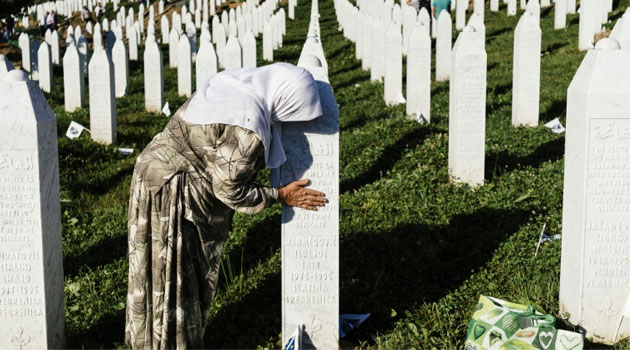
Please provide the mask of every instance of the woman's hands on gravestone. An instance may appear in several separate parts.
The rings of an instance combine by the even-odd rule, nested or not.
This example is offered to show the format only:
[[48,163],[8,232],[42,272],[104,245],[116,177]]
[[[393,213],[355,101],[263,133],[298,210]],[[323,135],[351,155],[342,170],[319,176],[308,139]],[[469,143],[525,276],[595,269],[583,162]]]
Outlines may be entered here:
[[307,179],[301,179],[293,182],[283,187],[278,189],[278,200],[287,205],[316,211],[317,207],[321,207],[328,202],[324,193],[315,190],[304,188],[311,182]]

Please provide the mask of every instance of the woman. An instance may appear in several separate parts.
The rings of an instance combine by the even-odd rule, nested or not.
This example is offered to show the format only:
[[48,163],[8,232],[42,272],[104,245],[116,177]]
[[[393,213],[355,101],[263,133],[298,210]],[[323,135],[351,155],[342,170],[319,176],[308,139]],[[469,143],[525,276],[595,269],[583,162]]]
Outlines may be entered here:
[[258,68],[229,70],[219,73],[199,88],[196,94],[177,111],[164,130],[153,139],[137,159],[132,181],[129,211],[129,278],[126,329],[126,341],[134,348],[202,348],[207,315],[216,288],[223,243],[227,237],[234,211],[255,214],[270,206],[277,200],[288,205],[315,210],[326,202],[324,193],[304,188],[309,180],[297,181],[278,189],[252,183],[258,170],[263,167],[276,168],[286,160],[280,137],[279,127],[282,122],[307,121],[319,117],[322,113],[317,87],[309,71],[284,63]]

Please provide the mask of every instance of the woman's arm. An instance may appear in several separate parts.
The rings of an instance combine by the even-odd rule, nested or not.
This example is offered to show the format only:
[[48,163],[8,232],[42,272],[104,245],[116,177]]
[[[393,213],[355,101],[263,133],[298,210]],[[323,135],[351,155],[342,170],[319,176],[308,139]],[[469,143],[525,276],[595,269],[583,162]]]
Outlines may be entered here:
[[217,146],[212,183],[214,195],[222,202],[234,210],[242,213],[255,214],[272,205],[279,198],[277,189],[256,184],[252,182],[256,172],[256,162],[264,153],[264,148],[259,138],[252,132],[239,128],[235,128],[234,136]]

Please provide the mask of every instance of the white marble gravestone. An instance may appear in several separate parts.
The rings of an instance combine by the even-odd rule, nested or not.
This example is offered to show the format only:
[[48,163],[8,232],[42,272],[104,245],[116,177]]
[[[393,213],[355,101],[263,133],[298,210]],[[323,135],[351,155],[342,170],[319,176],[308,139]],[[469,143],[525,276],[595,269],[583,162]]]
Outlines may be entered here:
[[116,40],[112,50],[112,62],[114,69],[115,93],[116,97],[122,97],[126,95],[129,77],[129,73],[127,52],[123,39],[118,39],[120,40]]
[[507,14],[508,16],[512,16],[516,15],[517,11],[517,4],[516,0],[507,0]]
[[134,61],[138,60],[138,38],[136,30],[137,29],[133,27],[135,26],[131,26],[127,29],[128,39],[129,50],[128,54],[129,60],[133,60]]
[[263,59],[267,61],[273,61],[273,48],[272,27],[270,23],[266,23],[264,24],[263,33]]
[[490,11],[494,12],[498,12],[499,10],[499,0],[490,0]]
[[63,58],[63,71],[64,93],[65,111],[70,112],[84,107],[85,101],[84,73],[80,56],[76,46],[72,43],[66,46],[66,51]]
[[372,40],[371,46],[372,50],[371,65],[371,81],[380,81],[385,76],[386,58],[386,54],[384,48],[386,44],[386,27],[383,21],[379,18],[375,21],[373,21]]
[[100,30],[100,26],[97,24],[94,31],[93,38],[93,51],[95,52],[103,49],[102,40],[102,34]]
[[257,59],[256,40],[252,32],[248,31],[245,35],[243,41],[243,45],[242,49],[243,53],[243,68],[253,68],[257,66]]
[[364,30],[360,33],[358,33],[363,43],[362,51],[362,69],[366,71],[370,69],[372,62],[372,27],[371,17],[367,15],[363,17],[364,25]]
[[456,29],[461,31],[465,26],[466,18],[466,11],[468,7],[468,0],[455,0],[453,1],[457,1],[456,12]]
[[225,57],[225,61],[224,65],[226,70],[229,69],[242,68],[242,51],[238,39],[234,36],[230,36],[227,43],[226,48]]
[[597,24],[596,19],[593,13],[596,11],[596,3],[593,1],[600,1],[598,0],[581,0],[580,5],[581,3],[579,14],[579,50],[584,51],[592,48],[593,46],[595,32],[595,28]]
[[38,58],[38,70],[39,84],[42,90],[49,93],[52,91],[53,73],[52,63],[50,49],[49,45],[43,41],[39,47],[37,54]]
[[554,18],[554,29],[562,29],[566,27],[567,4],[567,0],[557,0],[555,1]]
[[31,72],[31,48],[29,36],[25,33],[21,33],[18,40],[21,51],[22,63],[22,69],[27,72]]
[[612,344],[621,339],[630,337],[630,318],[623,318],[624,308],[630,295],[630,271],[628,230],[630,226],[630,162],[630,86],[626,83],[630,77],[630,53],[626,50],[620,50],[617,42],[612,39],[602,39],[585,57],[568,89],[564,173],[564,188],[562,234],[562,250],[560,284],[560,312],[569,314],[569,321],[585,328],[587,337],[595,337],[598,343]]
[[435,65],[436,69],[435,76],[436,81],[445,81],[449,80],[450,72],[450,68],[452,37],[452,20],[450,15],[447,10],[443,10],[438,19],[438,25],[436,43],[436,60]]
[[480,34],[475,32],[473,27],[466,27],[459,35],[452,51],[449,102],[449,142],[448,165],[450,175],[455,182],[460,182],[475,186],[483,184],[485,163],[485,135],[487,58]]
[[[283,343],[285,343],[299,324],[303,324],[306,337],[302,348],[309,349],[339,349],[339,154],[339,112],[332,89],[328,81],[325,70],[320,64],[306,66],[317,81],[323,113],[321,117],[309,122],[295,123],[285,123],[282,127],[282,141],[287,160],[279,169],[277,174],[279,184],[284,185],[298,179],[310,179],[310,188],[325,192],[328,203],[317,211],[312,211],[286,206],[282,207],[282,325]],[[303,62],[318,62],[318,58],[313,56],[310,60],[299,58]]]
[[216,39],[216,50],[217,56],[219,59],[219,65],[223,67],[224,65],[224,59],[226,44],[226,39],[225,32],[223,26],[218,26],[216,34],[215,32],[213,38]]
[[182,35],[179,39],[177,50],[178,94],[182,96],[190,97],[192,94],[192,56],[190,43],[186,36],[187,35]]
[[152,112],[160,112],[163,104],[163,70],[162,53],[159,46],[150,35],[145,43],[144,57],[144,82],[145,110]]
[[176,68],[177,66],[178,51],[178,47],[180,35],[179,31],[177,29],[173,28],[170,33],[169,38],[169,66],[172,68]]
[[402,92],[402,35],[400,31],[400,25],[392,22],[387,29],[386,62],[384,84],[384,97],[387,105],[394,105],[406,102],[405,101]]
[[531,13],[525,12],[519,21],[515,30],[514,41],[514,60],[513,79],[512,102],[512,124],[515,126],[527,125],[528,126],[538,126],[539,112],[540,89],[541,41],[541,30],[539,24]]
[[407,73],[406,78],[407,98],[406,111],[407,115],[412,117],[417,120],[425,122],[430,122],[431,82],[431,40],[428,27],[418,22],[413,29],[411,35],[409,49],[407,56]]
[[218,59],[215,51],[213,46],[211,42],[206,40],[200,42],[200,46],[195,64],[196,72],[196,86],[197,90],[202,86],[204,82],[214,76],[218,71]]
[[62,255],[57,136],[57,126],[54,114],[36,83],[28,80],[25,72],[13,70],[0,83],[0,113],[3,119],[3,126],[0,130],[0,199],[0,262],[4,267],[0,284],[3,302],[0,306],[0,349],[28,349],[65,348],[64,325],[65,321],[64,298],[63,259]]
[[59,40],[58,32],[56,30],[51,33],[50,37],[50,41],[51,59],[53,64],[58,65],[60,62]]
[[163,15],[161,18],[160,22],[161,26],[161,34],[162,44],[168,44],[169,42],[169,21],[167,16]]
[[91,136],[93,140],[101,143],[108,144],[116,143],[117,131],[117,122],[115,92],[114,81],[114,70],[110,59],[105,50],[100,50],[93,53],[89,66],[88,81],[89,79],[89,94],[90,126]]
[[567,0],[567,13],[570,14],[575,14],[577,10],[576,5],[576,0]]

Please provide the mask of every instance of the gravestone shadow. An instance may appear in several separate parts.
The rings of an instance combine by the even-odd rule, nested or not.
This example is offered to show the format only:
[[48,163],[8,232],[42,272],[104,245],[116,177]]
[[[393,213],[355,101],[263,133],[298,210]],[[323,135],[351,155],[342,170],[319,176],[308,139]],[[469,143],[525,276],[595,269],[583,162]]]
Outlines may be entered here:
[[419,304],[436,301],[460,286],[478,269],[488,262],[499,245],[528,221],[530,211],[489,208],[482,208],[472,213],[455,215],[449,218],[449,223],[444,225],[428,225],[412,223],[405,223],[386,230],[354,233],[341,241],[341,313],[369,313],[373,314],[364,325],[346,338],[353,343],[373,342],[373,334],[384,334],[394,327],[395,320],[391,316],[392,309],[402,316],[406,311],[414,312]]

